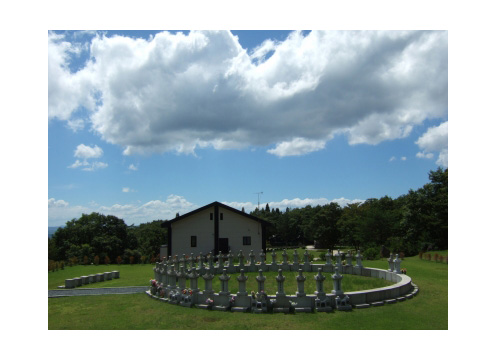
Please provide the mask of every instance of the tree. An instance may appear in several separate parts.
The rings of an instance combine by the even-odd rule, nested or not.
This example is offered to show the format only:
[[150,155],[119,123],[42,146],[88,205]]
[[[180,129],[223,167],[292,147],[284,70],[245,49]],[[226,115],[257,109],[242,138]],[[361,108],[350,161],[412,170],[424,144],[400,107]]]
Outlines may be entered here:
[[342,208],[336,203],[331,203],[321,207],[317,207],[317,211],[312,218],[310,222],[311,226],[313,229],[313,235],[315,242],[315,246],[322,248],[333,250],[340,240],[340,232],[337,224],[342,212]]

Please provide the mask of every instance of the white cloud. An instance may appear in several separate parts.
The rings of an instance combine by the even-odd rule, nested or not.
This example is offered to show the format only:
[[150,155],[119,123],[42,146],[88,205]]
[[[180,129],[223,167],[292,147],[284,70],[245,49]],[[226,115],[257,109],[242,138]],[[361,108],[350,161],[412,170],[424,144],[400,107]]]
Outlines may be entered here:
[[130,170],[137,171],[138,169],[134,164],[130,164],[128,168]]
[[69,205],[68,202],[67,202],[63,200],[55,200],[54,198],[50,198],[49,200],[48,198],[48,207],[51,208],[63,208],[68,206]]
[[77,146],[77,147],[74,154],[75,157],[86,159],[91,158],[98,158],[102,156],[103,154],[103,150],[99,147],[96,145],[93,147],[88,146],[83,144],[81,144]]
[[298,155],[302,155],[323,149],[325,146],[325,141],[321,140],[308,140],[301,138],[295,138],[294,140],[278,143],[274,149],[269,149],[267,152],[281,157]]
[[416,155],[416,157],[421,158],[431,159],[435,156],[434,155],[433,153],[422,152],[418,152]]
[[402,161],[406,161],[407,159],[408,158],[404,156],[402,157],[401,158]]
[[[92,212],[96,212],[108,215],[113,215],[123,219],[128,225],[133,224],[137,224],[159,220],[173,219],[177,213],[184,214],[207,204],[196,205],[190,202],[182,196],[170,194],[165,201],[157,200],[148,201],[144,204],[116,204],[109,206],[102,206],[93,201],[89,202],[89,206],[70,206],[68,202],[51,198],[48,201],[48,210],[49,226],[59,226],[74,218],[78,218],[83,214],[88,214]],[[325,198],[312,199],[308,198],[303,199],[297,198],[269,202],[270,208],[278,208],[284,212],[288,206],[291,209],[304,207],[308,205],[314,206],[327,204],[334,202],[343,207],[351,203],[359,203],[365,201],[358,199],[350,200],[342,197],[337,199],[329,200]],[[252,212],[258,205],[250,202],[222,202],[225,204],[240,210],[244,207],[246,212]],[[262,207],[266,207],[266,202],[259,205]]]
[[90,166],[82,169],[84,171],[94,171],[98,169],[103,169],[107,167],[108,167],[108,165],[107,163],[99,162],[92,162]]
[[241,47],[236,37],[225,31],[192,31],[188,35],[162,32],[147,40],[96,35],[89,46],[90,59],[77,73],[69,70],[70,55],[76,53],[78,47],[59,35],[49,34],[49,117],[70,121],[70,115],[81,105],[89,110],[92,129],[108,142],[122,146],[125,154],[172,151],[193,154],[196,148],[210,146],[218,150],[278,144],[268,152],[278,156],[299,155],[324,148],[326,142],[338,133],[347,134],[350,144],[366,143],[373,144],[408,136],[413,128],[428,118],[445,116],[447,109],[447,32],[422,31],[372,32],[337,32],[313,31],[306,36],[296,31],[283,42],[266,41],[250,54]]
[[396,159],[395,155],[394,157],[393,155],[389,160],[389,162],[395,161]]
[[67,167],[72,168],[85,167],[81,170],[86,171],[94,171],[98,169],[103,169],[109,166],[107,163],[94,161],[91,163],[88,162],[87,159],[92,158],[100,158],[103,154],[103,150],[96,145],[92,147],[83,144],[79,144],[74,153],[75,157],[84,159],[82,161],[78,159],[72,164]]
[[429,128],[416,142],[416,143],[422,151],[415,155],[419,158],[426,158],[430,159],[434,156],[432,152],[439,152],[438,158],[436,164],[444,167],[448,167],[448,120],[438,126]]
[[[296,208],[301,208],[305,207],[309,205],[313,207],[320,205],[325,205],[333,202],[338,204],[342,207],[345,207],[347,204],[364,202],[364,200],[357,199],[351,200],[342,197],[337,199],[330,200],[325,198],[318,198],[314,199],[308,198],[302,199],[298,198],[290,199],[285,199],[280,201],[276,201],[268,202],[270,209],[274,209],[278,208],[282,211],[285,211],[287,207],[293,209]],[[222,202],[222,203],[240,210],[244,207],[245,211],[248,212],[254,211],[257,207],[257,204],[250,202]],[[264,208],[266,206],[266,202],[262,202],[264,203],[260,203],[260,208]]]
[[122,187],[122,192],[126,193],[130,192],[130,188],[126,187],[124,187],[123,189]]

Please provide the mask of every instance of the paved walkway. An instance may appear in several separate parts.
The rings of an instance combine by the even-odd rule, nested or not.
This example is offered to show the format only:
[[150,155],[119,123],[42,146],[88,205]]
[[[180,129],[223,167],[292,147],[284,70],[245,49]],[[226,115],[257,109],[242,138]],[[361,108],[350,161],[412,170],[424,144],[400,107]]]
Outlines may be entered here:
[[117,294],[126,294],[143,293],[149,289],[149,286],[131,286],[127,287],[100,288],[84,288],[68,289],[52,290],[48,290],[48,298],[55,297],[78,296],[96,295]]

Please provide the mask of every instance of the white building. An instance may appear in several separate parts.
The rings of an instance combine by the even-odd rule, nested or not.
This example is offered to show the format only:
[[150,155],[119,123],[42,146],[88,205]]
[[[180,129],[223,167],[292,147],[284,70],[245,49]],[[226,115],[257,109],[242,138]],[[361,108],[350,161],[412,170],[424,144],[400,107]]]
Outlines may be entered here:
[[266,227],[271,223],[218,202],[214,202],[198,209],[163,223],[162,227],[168,228],[167,255],[172,256],[185,254],[189,256],[192,252],[195,256],[202,252],[204,256],[210,252],[216,255],[220,251],[224,254],[230,251],[236,256],[241,249],[246,256],[252,249],[258,258],[261,250],[266,251]]

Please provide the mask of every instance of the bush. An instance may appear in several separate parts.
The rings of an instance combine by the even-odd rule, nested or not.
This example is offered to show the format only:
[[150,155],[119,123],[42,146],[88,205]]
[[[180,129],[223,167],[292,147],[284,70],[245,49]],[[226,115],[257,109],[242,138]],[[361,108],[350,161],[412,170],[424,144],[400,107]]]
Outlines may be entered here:
[[419,259],[423,259],[423,252],[421,252],[423,251],[419,252]]
[[439,256],[436,252],[433,257],[433,259],[436,263],[437,261]]
[[363,254],[363,258],[367,260],[379,260],[380,258],[380,249],[376,247],[371,247],[364,250]]
[[98,255],[95,256],[93,261],[94,265],[99,265],[100,259]]
[[117,264],[120,265],[122,263],[122,259],[121,256],[118,256],[116,259]]
[[84,265],[88,265],[89,261],[88,256],[85,255],[83,259],[83,263]]
[[440,255],[438,257],[438,261],[442,263],[444,258],[442,257],[444,256]]
[[110,258],[107,256],[105,256],[104,261],[107,266],[110,262]]

